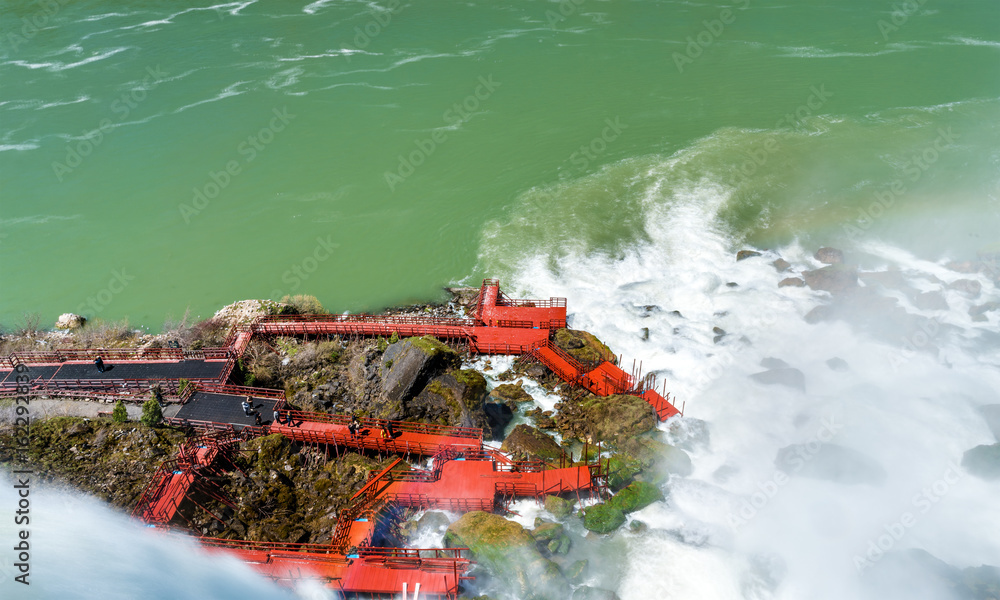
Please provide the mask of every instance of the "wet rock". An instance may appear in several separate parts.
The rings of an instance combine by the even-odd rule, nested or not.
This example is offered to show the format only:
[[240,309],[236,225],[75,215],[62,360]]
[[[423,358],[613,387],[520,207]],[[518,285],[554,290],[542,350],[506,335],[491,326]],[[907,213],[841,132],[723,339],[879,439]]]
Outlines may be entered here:
[[847,362],[843,359],[838,357],[834,357],[827,360],[826,363],[829,368],[834,371],[843,372],[849,370],[849,366]]
[[824,480],[846,484],[860,484],[879,485],[884,482],[887,476],[885,470],[873,459],[858,451],[834,444],[827,443],[821,444],[812,443],[787,446],[779,450],[775,463],[778,468],[791,475]]
[[648,529],[648,525],[642,521],[638,520],[633,520],[629,522],[629,528],[632,533],[639,534],[646,532]]
[[713,327],[713,333],[715,334],[713,338],[713,343],[717,344],[726,337],[727,333],[725,330],[719,327]]
[[1000,479],[1000,443],[991,445],[980,445],[965,452],[962,461],[962,466],[970,473],[982,479],[991,480],[996,480]]
[[66,330],[73,330],[82,327],[86,321],[86,317],[72,313],[63,313],[58,319],[55,324],[55,329]]
[[927,292],[910,295],[910,299],[916,308],[923,310],[948,310],[949,307],[946,300],[940,292]]
[[656,486],[650,483],[642,481],[635,481],[619,491],[606,503],[609,505],[619,509],[626,514],[640,510],[653,503],[665,499],[662,491]]
[[815,259],[825,264],[831,265],[836,264],[840,264],[844,262],[844,256],[842,251],[838,249],[829,247],[824,247],[817,250],[814,256]]
[[680,318],[684,318],[680,311],[676,310],[672,310],[669,314],[676,317]]
[[544,555],[549,556],[557,554],[567,554],[571,546],[571,540],[566,534],[562,525],[557,523],[551,523],[536,519],[535,529],[530,532],[536,543],[536,548]]
[[693,466],[690,458],[684,450],[661,441],[655,437],[647,436],[634,436],[617,443],[623,465],[630,464],[626,461],[637,461],[641,468],[648,469],[644,476],[655,477],[659,475],[675,474],[686,477],[693,473]]
[[490,393],[490,398],[495,402],[502,402],[512,406],[526,402],[532,402],[533,398],[523,388],[520,382],[517,384],[501,384],[495,387]]
[[573,593],[572,600],[620,600],[619,596],[614,592],[609,590],[584,585],[577,588]]
[[782,385],[800,390],[805,392],[805,376],[799,369],[793,368],[778,368],[750,375],[749,377],[756,382],[768,385]]
[[541,460],[547,462],[557,462],[563,454],[563,450],[552,437],[539,430],[524,424],[516,426],[503,442],[501,450],[510,454],[518,460]]
[[658,421],[652,407],[641,398],[629,395],[615,395],[603,397],[591,395],[559,403],[555,418],[556,424],[564,437],[584,440],[588,439],[593,443],[616,441],[650,431],[655,428]]
[[483,376],[477,371],[469,369],[451,371],[433,378],[417,396],[403,402],[398,416],[389,416],[398,419],[415,419],[427,422],[466,427],[476,427],[489,428],[489,423],[484,410],[486,395],[486,382]]
[[726,285],[727,287],[734,288],[739,286],[739,284],[735,282],[727,282]]
[[585,559],[573,562],[565,571],[566,576],[572,583],[580,583],[584,578],[588,571],[589,561]]
[[450,525],[445,536],[445,546],[469,548],[473,558],[497,579],[511,582],[517,597],[564,597],[567,593],[568,583],[556,564],[543,556],[537,549],[534,538],[520,525],[501,516],[474,510],[466,514]]
[[737,262],[750,258],[754,257],[761,256],[761,253],[756,251],[750,250],[742,250],[737,253],[736,258]]
[[554,338],[556,345],[567,352],[574,358],[585,363],[597,363],[605,361],[615,361],[616,355],[595,336],[585,331],[562,328],[556,331]]
[[778,288],[785,287],[804,287],[807,285],[803,279],[796,277],[790,277],[782,280],[778,283]]
[[557,519],[563,519],[571,515],[575,504],[572,500],[566,499],[553,495],[547,495],[544,500],[544,508]]
[[982,286],[980,282],[972,279],[960,279],[948,284],[949,288],[957,291],[971,298],[976,298],[981,294]]
[[648,327],[644,327],[642,328],[641,329],[641,339],[644,341],[649,341],[650,331]]
[[1000,404],[999,404],[981,406],[979,409],[983,417],[994,436],[1000,442]]
[[976,321],[977,316],[983,318],[978,320],[986,320],[985,313],[1000,309],[1000,302],[993,301],[971,307],[968,312]]
[[777,358],[771,357],[766,357],[759,362],[761,366],[767,369],[776,369],[787,368],[791,366],[783,360]]
[[791,268],[791,264],[787,261],[781,258],[778,259],[771,263],[779,273],[787,271]]
[[835,295],[846,293],[858,288],[858,276],[856,268],[840,264],[835,264],[815,270],[806,271],[802,273],[806,285],[815,290],[830,292]]
[[583,509],[584,517],[583,523],[585,528],[599,534],[607,534],[612,532],[625,523],[626,519],[624,512],[618,508],[612,506],[607,503],[599,503]]
[[701,448],[708,448],[710,444],[710,432],[708,422],[696,418],[687,417],[680,419],[671,419],[667,432],[669,443],[685,450],[691,451]]
[[528,366],[524,371],[527,376],[533,379],[538,380],[544,378],[552,372],[545,366],[541,364],[536,363]]

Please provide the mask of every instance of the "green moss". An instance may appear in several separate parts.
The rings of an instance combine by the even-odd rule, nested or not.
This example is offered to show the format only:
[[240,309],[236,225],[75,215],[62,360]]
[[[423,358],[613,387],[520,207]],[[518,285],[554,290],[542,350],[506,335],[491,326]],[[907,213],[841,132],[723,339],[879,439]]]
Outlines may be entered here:
[[590,363],[600,363],[606,361],[617,363],[616,355],[602,342],[594,335],[586,331],[563,328],[556,331],[554,338],[555,344],[581,362]]
[[590,506],[584,509],[584,526],[589,530],[601,534],[606,534],[614,531],[624,523],[626,519],[624,512],[618,508],[605,503]]
[[641,481],[637,481],[632,483],[614,495],[607,503],[608,505],[619,509],[625,513],[633,512],[641,509],[657,501],[663,500],[664,496],[658,487],[650,483]]
[[550,495],[545,497],[544,502],[544,508],[557,518],[562,519],[567,517],[572,514],[574,503],[572,500],[564,499],[558,496]]
[[643,462],[627,454],[614,454],[605,462],[606,466],[607,482],[610,489],[615,490],[619,490],[628,485],[634,480],[635,476],[642,472],[645,465]]
[[460,410],[460,406],[455,398],[452,390],[437,380],[431,380],[424,389],[443,398],[448,402],[449,406],[453,406]]
[[445,344],[436,338],[428,335],[428,336],[406,338],[410,344],[419,349],[427,355],[432,356],[447,355],[457,357],[457,353]]

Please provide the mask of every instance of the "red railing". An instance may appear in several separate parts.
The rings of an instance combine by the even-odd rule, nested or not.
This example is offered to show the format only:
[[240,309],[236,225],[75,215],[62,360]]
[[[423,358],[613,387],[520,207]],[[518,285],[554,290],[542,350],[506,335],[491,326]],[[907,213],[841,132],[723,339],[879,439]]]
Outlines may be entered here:
[[107,361],[143,361],[199,359],[212,360],[229,358],[232,352],[228,347],[220,348],[206,348],[199,350],[187,350],[180,348],[102,348],[80,349],[67,348],[48,351],[14,351],[6,358],[6,362],[13,366],[15,361],[27,364],[59,363],[76,360],[93,360],[99,357]]
[[212,382],[197,382],[197,390],[202,392],[242,396],[247,396],[285,400],[286,396],[284,390],[223,384]]

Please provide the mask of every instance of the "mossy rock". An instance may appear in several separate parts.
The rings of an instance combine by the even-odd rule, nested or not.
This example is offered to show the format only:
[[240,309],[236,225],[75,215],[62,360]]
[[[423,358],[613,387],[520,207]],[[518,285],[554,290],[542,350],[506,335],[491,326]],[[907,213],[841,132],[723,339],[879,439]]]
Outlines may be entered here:
[[427,335],[420,337],[414,337],[406,338],[404,341],[419,349],[428,356],[433,357],[443,357],[450,361],[454,361],[459,359],[457,352],[433,336]]
[[538,523],[536,520],[536,528],[530,532],[536,542],[536,546],[542,553],[547,555],[562,554],[567,554],[571,546],[571,541],[561,524],[545,522]]
[[637,511],[653,503],[665,499],[662,492],[656,485],[642,481],[635,481],[619,491],[606,503],[609,505],[615,507],[626,513]]
[[557,426],[564,436],[580,439],[589,439],[591,443],[614,442],[627,439],[653,430],[658,422],[655,412],[651,406],[641,398],[629,395],[596,396],[591,395],[580,399],[561,403],[555,419]]
[[483,401],[486,394],[487,383],[483,375],[477,371],[472,369],[462,369],[453,371],[449,373],[459,384],[465,387],[464,393],[462,395],[462,402],[465,407],[470,410],[481,410],[483,405]]
[[571,500],[566,499],[553,495],[547,495],[544,500],[544,508],[558,519],[564,519],[572,514],[575,503]]
[[520,460],[538,459],[547,462],[557,462],[563,454],[563,450],[551,436],[537,429],[525,424],[518,424],[501,444],[501,450],[510,454]]
[[639,475],[647,465],[643,462],[627,454],[615,453],[605,461],[607,476],[607,483],[609,488],[614,491],[618,491],[631,483],[637,475]]
[[490,395],[499,401],[516,404],[533,401],[532,396],[523,390],[522,386],[514,384],[500,384],[490,391]]
[[579,361],[586,363],[600,363],[606,361],[617,363],[617,356],[594,335],[586,331],[564,328],[556,331],[554,338],[555,344]]
[[562,597],[567,594],[568,584],[557,565],[540,554],[535,545],[535,540],[523,527],[498,515],[477,511],[466,514],[450,525],[445,535],[445,544],[449,547],[468,547],[474,559],[498,579],[510,581],[516,588],[519,597]]
[[582,559],[574,562],[565,569],[565,575],[572,583],[577,584],[581,582],[586,574],[590,562],[586,559]]
[[583,523],[585,528],[599,534],[607,534],[612,532],[619,528],[626,520],[625,513],[620,509],[607,503],[601,503],[583,509],[584,516]]
[[690,458],[686,452],[674,446],[667,444],[652,436],[641,436],[622,440],[618,444],[618,449],[626,456],[642,462],[648,470],[655,472],[651,475],[663,475],[674,474],[682,476],[689,476],[693,471],[693,466]]

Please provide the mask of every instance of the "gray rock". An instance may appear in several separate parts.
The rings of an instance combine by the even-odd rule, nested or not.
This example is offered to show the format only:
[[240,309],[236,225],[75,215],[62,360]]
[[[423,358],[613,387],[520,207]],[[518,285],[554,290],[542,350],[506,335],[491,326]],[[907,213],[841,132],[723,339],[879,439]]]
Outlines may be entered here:
[[972,474],[982,479],[991,480],[996,480],[1000,479],[1000,443],[991,445],[980,445],[965,452],[962,461],[962,466]]
[[750,378],[756,382],[768,385],[782,385],[805,391],[805,376],[801,370],[794,368],[778,368],[750,375]]
[[827,366],[832,370],[842,372],[849,370],[849,366],[847,362],[843,359],[838,357],[833,357],[826,361]]
[[840,264],[844,262],[844,256],[842,251],[838,249],[829,247],[823,247],[816,251],[814,258],[822,263],[830,265],[836,264]]
[[737,253],[736,260],[739,261],[754,257],[761,256],[761,253],[756,251],[750,250],[742,250]]
[[924,293],[918,293],[910,295],[910,299],[916,308],[923,310],[948,310],[949,306],[943,295],[939,292],[928,292]]
[[814,443],[787,446],[779,451],[775,461],[777,467],[791,475],[824,480],[845,484],[861,484],[878,485],[884,482],[887,476],[885,470],[873,459],[858,451],[834,444],[823,444]]
[[791,268],[791,264],[787,261],[780,258],[771,263],[779,273],[787,271]]
[[848,292],[858,287],[858,275],[855,268],[837,263],[817,270],[806,271],[802,273],[806,285],[815,290],[826,291],[836,295]]
[[948,284],[949,288],[960,292],[972,298],[976,298],[981,294],[982,286],[979,281],[968,279],[960,279]]
[[408,338],[388,346],[382,356],[383,389],[386,399],[392,402],[404,401],[420,391],[433,374],[448,365],[457,365],[458,357],[455,352],[434,338]]
[[759,362],[761,366],[767,369],[774,369],[787,368],[791,366],[783,360],[777,358],[771,357],[766,357]]
[[778,283],[778,288],[785,287],[804,287],[807,285],[803,279],[796,277],[790,277],[782,280]]

